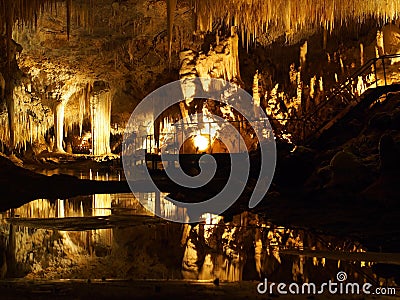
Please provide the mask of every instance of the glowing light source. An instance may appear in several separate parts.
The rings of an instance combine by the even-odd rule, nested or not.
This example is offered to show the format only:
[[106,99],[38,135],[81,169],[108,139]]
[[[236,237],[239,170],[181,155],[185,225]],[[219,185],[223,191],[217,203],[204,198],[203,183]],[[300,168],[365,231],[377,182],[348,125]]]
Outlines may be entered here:
[[202,135],[196,135],[193,140],[194,140],[194,144],[197,150],[199,151],[203,151],[207,150],[209,146],[209,139]]

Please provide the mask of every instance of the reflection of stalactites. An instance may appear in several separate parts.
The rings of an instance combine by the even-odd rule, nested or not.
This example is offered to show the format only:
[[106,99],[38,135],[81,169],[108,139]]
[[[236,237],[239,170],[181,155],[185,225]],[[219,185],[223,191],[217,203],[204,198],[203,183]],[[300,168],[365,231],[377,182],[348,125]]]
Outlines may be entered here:
[[254,258],[255,260],[256,270],[260,278],[261,278],[262,270],[262,265],[261,261],[263,249],[262,234],[261,230],[258,228],[257,227],[255,234],[255,253]]
[[93,195],[92,202],[92,216],[107,216],[111,215],[111,209],[112,203],[110,194],[96,194],[98,195]]

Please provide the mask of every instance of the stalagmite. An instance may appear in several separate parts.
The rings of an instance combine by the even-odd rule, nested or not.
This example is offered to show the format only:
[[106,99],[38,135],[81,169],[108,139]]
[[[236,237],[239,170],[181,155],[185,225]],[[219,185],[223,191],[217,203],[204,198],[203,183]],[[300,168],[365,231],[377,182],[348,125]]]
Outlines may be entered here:
[[295,102],[296,107],[301,108],[302,98],[303,82],[301,80],[300,72],[298,72],[297,81],[296,99],[296,104]]
[[253,89],[252,87],[253,95],[254,107],[255,117],[258,118],[259,116],[258,114],[260,105],[260,101],[259,86],[259,76],[258,71],[257,69],[255,76],[254,74],[253,83]]
[[343,74],[345,74],[345,70],[343,61],[341,56],[340,55],[339,62],[340,60],[340,65],[342,73]]
[[358,76],[357,84],[356,89],[356,94],[360,96],[366,89],[366,85],[362,77],[363,76]]
[[65,103],[62,101],[58,101],[56,104],[54,111],[54,118],[55,134],[55,138],[54,151],[57,152],[64,152],[63,146],[64,130],[64,121],[65,107]]
[[384,55],[385,51],[384,46],[383,32],[378,30],[377,33],[376,40],[378,52],[378,57]]
[[316,76],[313,76],[310,80],[310,97],[313,98],[314,98],[315,92]]
[[297,80],[298,72],[295,68],[295,64],[293,62],[290,66],[289,75],[290,82],[293,86],[297,84]]
[[320,92],[323,92],[324,91],[323,82],[323,77],[320,77],[319,82],[319,88]]

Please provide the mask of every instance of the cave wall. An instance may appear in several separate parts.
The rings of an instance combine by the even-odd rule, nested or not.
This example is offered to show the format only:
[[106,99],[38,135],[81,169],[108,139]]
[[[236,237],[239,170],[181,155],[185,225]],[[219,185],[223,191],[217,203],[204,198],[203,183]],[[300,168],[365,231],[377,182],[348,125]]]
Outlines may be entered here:
[[[176,79],[194,75],[189,58],[193,52],[196,60],[196,75],[226,78],[242,85],[250,92],[258,90],[253,81],[257,75],[260,104],[274,118],[299,117],[321,101],[327,91],[339,80],[343,79],[365,61],[375,55],[377,22],[374,18],[359,24],[350,20],[344,26],[332,28],[328,31],[321,27],[299,32],[299,37],[289,43],[283,32],[273,38],[260,34],[248,45],[249,35],[240,30],[234,35],[231,27],[217,25],[210,34],[202,31],[212,25],[198,15],[193,17],[189,2],[181,1],[177,4],[173,26],[168,28],[167,5],[162,1],[125,1],[99,0],[90,12],[83,6],[76,4],[68,9],[64,2],[57,3],[42,12],[32,26],[14,26],[13,37],[24,49],[18,56],[18,64],[27,79],[20,90],[27,90],[26,102],[36,102],[28,107],[34,114],[23,112],[24,116],[16,116],[11,112],[9,116],[30,126],[15,128],[21,132],[11,134],[21,139],[15,142],[19,148],[25,148],[36,136],[40,136],[39,152],[46,148],[61,152],[66,150],[65,136],[82,134],[83,123],[96,123],[90,112],[90,96],[87,86],[92,86],[94,82],[105,82],[110,88],[111,111],[104,114],[107,123],[110,115],[111,124],[102,129],[101,138],[93,137],[104,146],[93,146],[95,154],[109,153],[108,138],[104,132],[110,130],[114,134],[120,134],[137,103],[153,90]],[[275,125],[282,128],[288,127],[287,133],[298,130],[297,126],[278,121]],[[195,7],[197,14],[205,8],[202,4]],[[92,128],[85,127],[84,131],[96,135]],[[7,124],[4,113],[0,119],[3,125]],[[4,129],[1,135],[5,137],[11,135]],[[54,132],[46,136],[51,128]],[[10,111],[15,106],[8,105]],[[172,40],[169,32],[172,27]],[[363,57],[359,56],[363,48]],[[44,136],[48,137],[44,144]]]

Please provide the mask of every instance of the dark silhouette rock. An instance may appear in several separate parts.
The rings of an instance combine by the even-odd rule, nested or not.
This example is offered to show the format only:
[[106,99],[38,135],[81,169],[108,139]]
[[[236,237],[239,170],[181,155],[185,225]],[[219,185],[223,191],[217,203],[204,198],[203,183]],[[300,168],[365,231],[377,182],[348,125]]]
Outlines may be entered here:
[[376,113],[369,121],[369,127],[372,128],[380,130],[385,130],[390,128],[391,127],[392,119],[389,113]]

